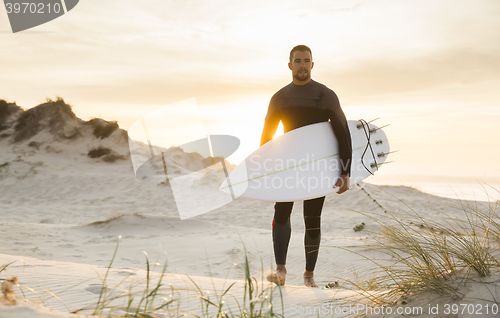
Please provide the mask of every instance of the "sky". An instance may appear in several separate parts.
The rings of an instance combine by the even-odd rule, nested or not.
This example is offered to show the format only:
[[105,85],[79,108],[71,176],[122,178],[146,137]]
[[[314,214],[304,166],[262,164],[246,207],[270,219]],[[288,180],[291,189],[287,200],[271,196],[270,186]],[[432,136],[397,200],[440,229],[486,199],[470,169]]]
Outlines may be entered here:
[[385,130],[396,153],[390,159],[395,161],[373,178],[376,182],[404,182],[423,180],[467,182],[483,181],[500,184],[499,148],[500,95],[500,0],[452,0],[288,1],[247,1],[81,0],[73,10],[55,20],[32,29],[13,34],[5,11],[0,10],[0,97],[28,109],[41,103],[47,98],[63,97],[79,117],[86,120],[96,117],[117,121],[126,130],[139,118],[164,106],[194,97],[207,133],[232,134],[241,139],[241,147],[229,161],[237,163],[258,147],[269,100],[274,93],[292,80],[287,64],[290,49],[297,44],[306,44],[312,48],[315,65],[311,77],[336,91],[348,119],[378,119],[376,125],[391,124]]

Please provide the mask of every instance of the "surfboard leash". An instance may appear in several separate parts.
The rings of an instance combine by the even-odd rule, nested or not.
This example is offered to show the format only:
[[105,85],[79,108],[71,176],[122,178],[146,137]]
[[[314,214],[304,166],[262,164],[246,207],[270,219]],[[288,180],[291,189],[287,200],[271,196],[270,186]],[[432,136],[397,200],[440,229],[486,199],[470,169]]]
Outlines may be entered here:
[[[361,122],[361,129],[362,127],[364,131],[367,139],[367,143],[364,151],[361,157],[361,162],[364,168],[372,175],[374,175],[366,166],[364,163],[364,157],[369,147],[372,155],[372,157],[374,161],[374,165],[377,171],[378,171],[378,163],[375,156],[373,149],[370,142],[371,138],[371,132],[369,128],[368,123],[363,119],[359,119],[359,122]],[[357,129],[360,129],[359,125]]]

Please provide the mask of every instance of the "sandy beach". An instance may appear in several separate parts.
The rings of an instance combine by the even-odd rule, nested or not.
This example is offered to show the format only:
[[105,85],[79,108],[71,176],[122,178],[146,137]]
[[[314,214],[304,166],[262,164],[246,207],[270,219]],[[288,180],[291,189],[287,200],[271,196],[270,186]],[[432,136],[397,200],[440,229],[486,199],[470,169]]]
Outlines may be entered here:
[[[322,216],[322,239],[318,262],[315,270],[317,282],[321,288],[307,288],[303,286],[304,261],[302,203],[296,202],[292,215],[292,233],[287,264],[287,285],[280,289],[263,279],[274,266],[271,231],[274,203],[240,198],[211,212],[180,221],[170,185],[145,182],[135,177],[131,162],[126,131],[100,119],[90,123],[77,118],[62,101],[31,108],[31,117],[23,116],[26,112],[9,103],[0,114],[0,235],[0,282],[15,276],[20,281],[13,289],[17,305],[11,305],[4,294],[0,310],[0,318],[23,317],[75,317],[95,313],[124,315],[130,295],[135,295],[131,307],[135,307],[145,290],[151,291],[162,276],[161,292],[152,303],[170,302],[169,311],[158,310],[155,317],[187,316],[216,317],[218,309],[215,305],[202,306],[204,298],[220,305],[221,294],[234,283],[223,299],[222,311],[227,312],[229,317],[241,316],[244,299],[248,297],[245,270],[247,265],[259,292],[265,292],[257,301],[273,307],[275,314],[291,317],[353,317],[353,311],[335,312],[336,307],[364,303],[352,301],[360,293],[342,282],[361,278],[378,267],[370,259],[388,265],[395,263],[369,245],[375,242],[371,235],[380,231],[381,226],[376,220],[386,220],[389,214],[397,217],[387,221],[396,224],[395,219],[415,228],[420,224],[409,224],[410,208],[424,219],[445,225],[453,218],[463,218],[464,204],[491,211],[497,202],[469,202],[430,195],[408,187],[373,185],[365,182],[353,187],[345,194],[327,196]],[[500,274],[493,269],[488,277],[477,277],[470,272],[467,284],[461,286],[462,299],[438,298],[431,293],[409,300],[403,305],[424,308],[421,317],[474,317],[470,312],[444,313],[445,304],[472,304],[483,309],[481,317],[499,317],[490,310],[500,303]],[[196,156],[184,155],[181,165],[196,164]],[[92,159],[90,152],[99,148],[110,150]],[[211,185],[216,192],[222,180],[213,180]],[[335,288],[324,288],[335,280],[341,284]],[[437,305],[441,306],[437,315],[428,311]],[[356,232],[352,228],[363,223],[365,228]],[[498,257],[498,244],[492,244],[492,250]],[[125,296],[110,301],[112,295],[120,293]],[[109,300],[102,309],[99,304],[104,297]],[[357,315],[367,316],[363,306]],[[310,313],[314,310],[322,307],[323,312]]]

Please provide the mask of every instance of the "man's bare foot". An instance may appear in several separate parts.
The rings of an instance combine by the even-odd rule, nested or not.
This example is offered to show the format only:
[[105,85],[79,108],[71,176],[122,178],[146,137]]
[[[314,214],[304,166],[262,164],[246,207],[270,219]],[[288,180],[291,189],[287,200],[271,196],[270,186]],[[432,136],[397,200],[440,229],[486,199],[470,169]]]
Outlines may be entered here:
[[286,270],[286,266],[284,265],[278,265],[276,266],[276,270],[275,272],[268,275],[267,278],[268,281],[274,283],[279,286],[285,285],[285,280],[287,271]]
[[309,271],[305,270],[304,275],[304,282],[305,286],[310,287],[314,287],[318,288],[319,287],[315,282],[313,276],[314,278],[314,271]]

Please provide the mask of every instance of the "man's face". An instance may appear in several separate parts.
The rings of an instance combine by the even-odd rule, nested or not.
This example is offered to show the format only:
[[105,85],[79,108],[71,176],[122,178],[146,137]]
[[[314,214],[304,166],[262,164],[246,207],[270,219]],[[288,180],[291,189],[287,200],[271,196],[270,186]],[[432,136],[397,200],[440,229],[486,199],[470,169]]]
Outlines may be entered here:
[[309,51],[294,51],[292,57],[292,62],[287,64],[292,72],[292,76],[299,82],[308,82],[311,76],[311,71],[314,65],[312,61],[311,55]]

